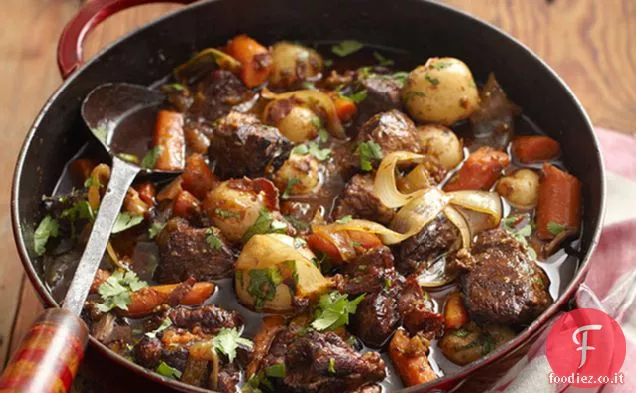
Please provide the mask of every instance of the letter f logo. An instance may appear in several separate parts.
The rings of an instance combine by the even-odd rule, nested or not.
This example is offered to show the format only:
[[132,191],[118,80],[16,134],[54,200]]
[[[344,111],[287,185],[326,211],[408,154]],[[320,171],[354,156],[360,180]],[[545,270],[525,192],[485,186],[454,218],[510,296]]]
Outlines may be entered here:
[[[601,330],[602,325],[585,325],[573,331],[572,338],[573,342],[578,345],[582,345],[576,349],[582,352],[580,365],[577,367],[580,368],[585,364],[586,360],[586,355],[588,350],[594,350],[597,348],[587,345],[588,337],[588,330]],[[581,333],[582,338],[582,342],[579,342],[577,338],[578,333]]]

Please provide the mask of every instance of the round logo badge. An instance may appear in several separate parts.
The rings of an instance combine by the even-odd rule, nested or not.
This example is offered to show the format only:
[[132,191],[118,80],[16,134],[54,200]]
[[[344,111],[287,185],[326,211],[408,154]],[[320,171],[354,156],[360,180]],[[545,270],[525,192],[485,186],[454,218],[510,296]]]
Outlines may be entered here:
[[565,314],[557,320],[550,330],[546,344],[546,356],[555,376],[551,376],[556,382],[567,383],[576,387],[592,387],[610,383],[616,379],[626,357],[626,342],[624,334],[618,323],[606,313],[595,309],[576,309]]

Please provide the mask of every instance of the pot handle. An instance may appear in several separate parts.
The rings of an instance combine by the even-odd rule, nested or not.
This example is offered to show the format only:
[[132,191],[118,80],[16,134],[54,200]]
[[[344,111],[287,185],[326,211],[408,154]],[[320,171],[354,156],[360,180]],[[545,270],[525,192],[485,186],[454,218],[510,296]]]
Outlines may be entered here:
[[190,4],[197,0],[87,0],[76,15],[67,23],[59,39],[57,52],[58,66],[61,74],[64,79],[68,78],[74,71],[80,67],[83,62],[83,44],[86,37],[91,30],[108,17],[120,11],[140,5],[154,3],[173,3]]

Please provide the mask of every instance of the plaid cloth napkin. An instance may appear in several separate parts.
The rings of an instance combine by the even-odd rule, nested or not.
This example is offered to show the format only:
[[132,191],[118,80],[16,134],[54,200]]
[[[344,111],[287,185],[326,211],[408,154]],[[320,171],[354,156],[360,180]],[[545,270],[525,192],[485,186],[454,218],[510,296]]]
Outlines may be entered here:
[[[636,141],[634,137],[602,129],[596,129],[603,150],[607,172],[607,209],[604,229],[598,246],[592,258],[592,264],[585,283],[580,287],[576,295],[577,306],[581,308],[595,308],[607,313],[619,322],[626,337],[627,345],[627,355],[621,371],[624,375],[624,384],[607,385],[596,388],[578,388],[573,386],[549,384],[548,374],[552,371],[545,355],[545,341],[550,329],[545,330],[523,358],[513,367],[490,389],[489,393],[577,393],[581,392],[608,393],[621,393],[636,392]],[[556,321],[560,315],[556,315],[551,322]]]

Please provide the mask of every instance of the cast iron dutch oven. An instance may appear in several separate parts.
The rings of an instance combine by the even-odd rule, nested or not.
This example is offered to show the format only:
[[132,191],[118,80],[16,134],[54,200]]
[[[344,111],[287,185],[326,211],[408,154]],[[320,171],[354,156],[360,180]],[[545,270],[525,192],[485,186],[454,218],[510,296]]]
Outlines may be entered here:
[[[113,44],[85,65],[81,65],[82,41],[91,28],[112,13],[136,5],[167,0],[91,0],[69,24],[62,35],[58,54],[60,69],[66,80],[47,102],[27,135],[16,166],[12,195],[12,212],[14,235],[26,272],[47,307],[57,305],[42,279],[42,265],[32,248],[34,227],[40,218],[41,195],[51,193],[66,163],[90,137],[81,120],[80,107],[83,98],[95,87],[106,82],[122,82],[149,84],[163,77],[198,50],[222,44],[237,33],[246,33],[265,44],[284,39],[308,41],[354,39],[367,43],[406,50],[424,61],[430,56],[451,56],[461,59],[470,66],[477,80],[485,80],[489,72],[494,72],[508,94],[544,130],[561,144],[566,165],[583,183],[583,230],[578,257],[568,263],[579,263],[576,275],[553,305],[516,338],[505,346],[454,374],[405,391],[412,392],[449,391],[494,365],[511,361],[538,335],[558,310],[566,308],[589,269],[589,260],[599,238],[604,209],[604,171],[598,143],[588,116],[572,92],[552,70],[527,48],[503,32],[466,14],[443,5],[421,0],[214,0],[198,2],[141,28]],[[167,387],[189,392],[203,390],[155,375],[114,353],[91,337],[93,362],[103,363],[111,378],[125,378],[127,386],[146,386],[154,381]],[[174,2],[189,3],[193,0],[179,0]]]

